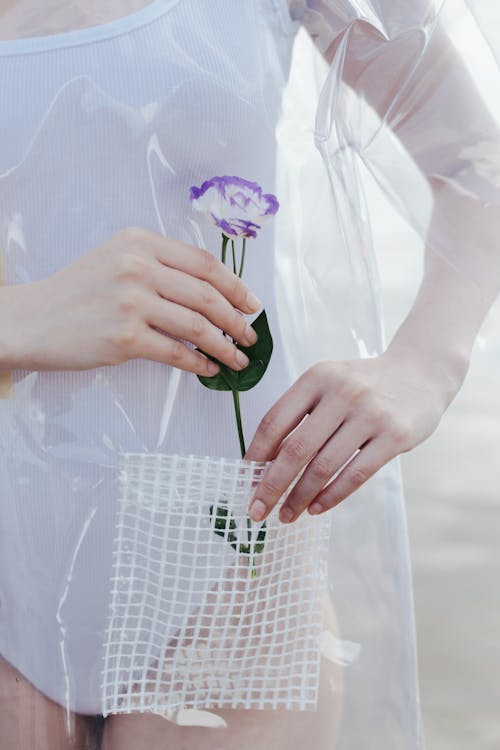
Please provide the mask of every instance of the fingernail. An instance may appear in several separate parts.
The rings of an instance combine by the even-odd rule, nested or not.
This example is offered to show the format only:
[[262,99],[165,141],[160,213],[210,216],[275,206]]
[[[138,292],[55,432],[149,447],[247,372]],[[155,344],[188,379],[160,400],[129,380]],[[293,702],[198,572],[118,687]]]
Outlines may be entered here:
[[246,338],[252,345],[256,343],[258,339],[258,336],[255,330],[251,326],[247,326],[245,333]]
[[262,306],[262,302],[256,297],[256,295],[251,292],[248,292],[247,295],[246,300],[247,306],[256,310],[260,308]]
[[283,506],[280,511],[280,512],[279,516],[281,521],[285,523],[289,523],[292,519],[294,517],[294,513],[292,509],[291,508],[287,506]]
[[324,509],[322,505],[318,502],[313,502],[308,508],[308,510],[309,514],[314,515],[321,513]]
[[255,521],[260,521],[264,517],[266,510],[266,506],[264,502],[260,499],[256,499],[250,507],[249,512],[249,516]]
[[249,359],[241,350],[237,350],[236,359],[239,365],[243,366],[241,367],[246,367],[249,363]]
[[208,373],[211,375],[214,375],[218,373],[220,369],[218,365],[213,362],[209,362],[207,366]]

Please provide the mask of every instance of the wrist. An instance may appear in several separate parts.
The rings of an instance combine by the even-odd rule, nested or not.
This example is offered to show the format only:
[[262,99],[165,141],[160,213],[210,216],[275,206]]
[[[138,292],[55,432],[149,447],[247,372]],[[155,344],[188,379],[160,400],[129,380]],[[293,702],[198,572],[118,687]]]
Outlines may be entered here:
[[10,370],[14,369],[12,360],[11,343],[12,336],[9,330],[10,326],[9,305],[7,287],[1,287],[0,290],[0,378],[6,375]]
[[387,349],[387,357],[406,358],[413,368],[419,370],[440,389],[446,406],[451,402],[466,378],[475,341],[489,308],[489,304],[480,291],[471,281],[435,252],[427,250],[425,258],[424,275],[418,293],[408,314],[399,327]]
[[12,397],[13,391],[12,368],[11,355],[9,351],[7,316],[7,310],[5,306],[5,288],[0,288],[0,399],[8,399]]
[[16,285],[0,287],[0,376],[5,375],[15,369],[23,369],[26,358],[23,348],[26,344],[25,339],[20,330],[20,316],[19,312],[23,305],[21,301],[25,285]]
[[443,411],[447,408],[459,391],[467,375],[470,364],[470,353],[462,348],[447,344],[438,346],[431,342],[420,339],[405,337],[398,332],[389,345],[384,353],[385,357],[405,363],[405,366],[420,374],[421,379],[439,393],[442,400]]

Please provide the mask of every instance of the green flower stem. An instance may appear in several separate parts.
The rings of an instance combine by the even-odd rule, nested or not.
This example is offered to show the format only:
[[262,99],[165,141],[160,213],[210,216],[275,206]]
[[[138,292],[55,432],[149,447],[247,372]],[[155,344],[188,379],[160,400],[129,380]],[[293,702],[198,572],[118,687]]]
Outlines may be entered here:
[[235,245],[234,240],[231,240],[232,250],[232,251],[233,271],[235,275],[237,273],[236,260],[235,249]]
[[[245,442],[242,425],[239,391],[231,389],[233,398],[241,455],[243,459],[246,452]],[[226,235],[222,234],[222,245],[221,258],[223,263],[226,264],[227,247],[229,239]],[[238,275],[241,279],[243,271],[246,248],[246,238],[243,238],[241,262]],[[237,266],[234,240],[231,240],[233,271],[236,275],[237,271]],[[252,567],[251,572],[251,577],[254,578],[257,576],[257,569],[255,563],[255,555],[252,555],[251,563]],[[247,517],[247,532],[249,544],[251,543],[251,522]]]
[[239,391],[232,390],[233,399],[236,417],[241,454],[242,458],[245,456],[246,450],[242,426],[240,406]]
[[240,267],[238,275],[241,279],[243,270],[245,257],[246,247],[246,237],[243,238],[242,249],[242,254]]
[[222,250],[221,257],[222,263],[224,263],[225,265],[226,260],[226,256],[227,246],[229,239],[226,235],[222,234]]

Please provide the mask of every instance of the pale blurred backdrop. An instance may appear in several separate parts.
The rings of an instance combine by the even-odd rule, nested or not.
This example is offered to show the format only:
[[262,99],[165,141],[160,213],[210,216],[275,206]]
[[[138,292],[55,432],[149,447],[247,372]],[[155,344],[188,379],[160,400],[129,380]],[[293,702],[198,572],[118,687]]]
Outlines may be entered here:
[[[499,319],[495,322],[491,315],[482,330],[492,332],[485,347],[482,335],[477,340],[469,373],[461,391],[444,416],[439,428],[429,439],[402,458],[413,567],[421,690],[427,750],[500,750],[500,341],[500,312],[498,308]],[[410,304],[419,282],[423,252],[420,241],[388,204],[371,179],[365,177],[372,218],[375,243],[380,265],[388,342]]]
[[[490,315],[477,340],[466,382],[433,435],[416,449],[402,456],[413,570],[422,703],[427,750],[500,750],[500,321],[500,301],[496,305],[497,317]],[[376,250],[379,258],[388,342],[410,305],[420,279],[423,251],[421,242],[388,204],[367,173],[364,177],[370,205]],[[500,122],[497,66],[471,22],[465,18],[453,28],[454,40],[459,49],[462,43],[473,49],[469,67],[487,104]],[[495,11],[497,0],[484,0],[478,9]],[[494,35],[499,29],[487,29]]]

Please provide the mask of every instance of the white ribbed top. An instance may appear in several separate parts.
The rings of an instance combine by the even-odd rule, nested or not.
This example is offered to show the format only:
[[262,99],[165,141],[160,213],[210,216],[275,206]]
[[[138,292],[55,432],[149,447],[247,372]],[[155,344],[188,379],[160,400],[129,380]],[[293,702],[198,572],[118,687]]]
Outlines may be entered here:
[[[45,36],[0,42],[0,238],[6,283],[15,284],[46,277],[89,251],[126,226],[136,225],[220,252],[220,234],[190,208],[188,189],[217,174],[233,174],[258,181],[267,192],[275,192],[275,131],[296,26],[288,17],[285,0],[210,0],[156,0],[141,10],[99,26]],[[14,372],[15,398],[0,402],[0,598],[9,616],[0,626],[0,651],[57,701],[66,689],[58,623],[65,622],[65,647],[72,673],[71,703],[80,710],[96,710],[100,642],[105,614],[118,461],[122,452],[153,452],[240,457],[231,394],[207,391],[194,376],[155,362],[137,360],[118,366],[83,372]],[[273,249],[277,239],[270,225],[248,246],[244,278],[266,306],[275,346],[269,369],[258,387],[242,395],[242,414],[247,445],[263,415],[291,383],[285,362],[275,301]],[[92,597],[93,609],[83,606]]]
[[63,47],[74,47],[86,44],[92,44],[100,40],[112,38],[131,31],[136,31],[145,25],[152,22],[163,14],[169,11],[180,0],[153,0],[139,10],[100,24],[54,34],[0,41],[0,55],[11,55],[26,54],[59,49]]

